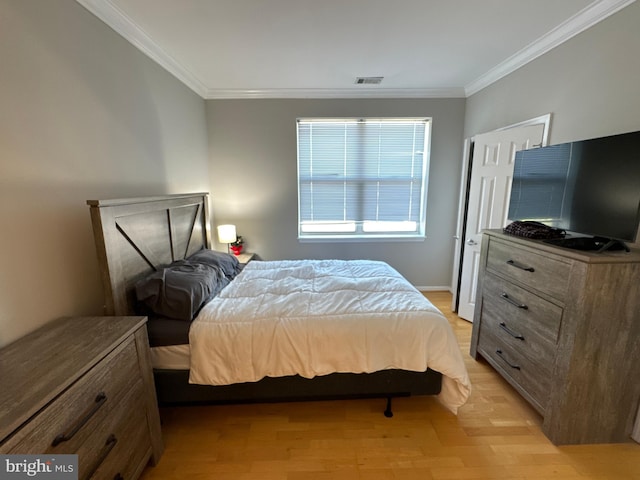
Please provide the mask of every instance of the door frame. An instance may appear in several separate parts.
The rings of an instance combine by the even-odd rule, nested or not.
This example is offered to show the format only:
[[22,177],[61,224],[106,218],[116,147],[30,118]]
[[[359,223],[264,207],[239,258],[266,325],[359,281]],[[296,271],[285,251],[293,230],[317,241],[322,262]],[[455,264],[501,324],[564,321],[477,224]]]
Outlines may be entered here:
[[[472,171],[471,170],[475,140],[475,136],[468,138],[464,140],[461,174],[460,192],[458,210],[458,216],[456,226],[456,231],[453,237],[455,242],[452,275],[452,281],[450,289],[452,296],[452,301],[451,308],[453,312],[458,312],[460,286],[461,280],[462,262],[465,245],[466,223],[468,206],[469,200],[468,196]],[[552,114],[548,113],[543,115],[483,133],[489,133],[538,124],[543,124],[543,135],[541,144],[532,145],[532,147],[548,146],[549,132]]]
[[462,258],[464,241],[466,230],[467,211],[471,168],[471,163],[473,158],[474,146],[474,137],[464,139],[461,173],[460,191],[458,207],[456,231],[454,237],[454,256],[453,263],[452,282],[450,290],[452,294],[452,300],[451,309],[454,313],[458,311],[458,305],[460,286],[460,282],[462,267]]

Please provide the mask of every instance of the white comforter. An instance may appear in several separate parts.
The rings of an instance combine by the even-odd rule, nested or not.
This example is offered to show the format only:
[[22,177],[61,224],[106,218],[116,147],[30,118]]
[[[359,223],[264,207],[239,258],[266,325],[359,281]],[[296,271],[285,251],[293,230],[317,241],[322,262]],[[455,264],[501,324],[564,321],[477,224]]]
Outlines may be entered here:
[[266,376],[274,377],[298,374],[307,378],[337,372],[368,373],[385,369],[424,371],[429,367],[443,374],[443,384],[439,398],[445,406],[455,413],[458,407],[464,404],[470,393],[470,381],[454,334],[446,318],[418,291],[386,263],[373,261],[303,260],[305,261],[252,261],[224,290],[201,310],[190,329],[191,360],[190,383],[217,385],[256,381]]

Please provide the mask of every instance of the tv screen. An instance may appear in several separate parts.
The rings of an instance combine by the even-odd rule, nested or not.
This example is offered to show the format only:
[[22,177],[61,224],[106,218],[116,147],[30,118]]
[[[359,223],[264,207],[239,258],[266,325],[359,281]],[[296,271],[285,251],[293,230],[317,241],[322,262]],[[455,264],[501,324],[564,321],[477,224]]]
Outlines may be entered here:
[[508,216],[510,220],[534,220],[575,233],[630,242],[635,242],[640,218],[640,132],[623,134],[521,151],[516,153]]

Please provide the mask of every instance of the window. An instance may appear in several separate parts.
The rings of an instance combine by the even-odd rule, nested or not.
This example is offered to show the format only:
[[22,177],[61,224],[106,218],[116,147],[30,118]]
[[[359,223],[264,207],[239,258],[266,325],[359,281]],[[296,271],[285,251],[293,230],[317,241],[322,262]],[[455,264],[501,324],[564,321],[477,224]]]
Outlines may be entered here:
[[298,226],[300,239],[390,238],[424,238],[426,213],[426,198],[430,132],[430,118],[406,118],[402,119],[299,119],[297,123],[298,145]]

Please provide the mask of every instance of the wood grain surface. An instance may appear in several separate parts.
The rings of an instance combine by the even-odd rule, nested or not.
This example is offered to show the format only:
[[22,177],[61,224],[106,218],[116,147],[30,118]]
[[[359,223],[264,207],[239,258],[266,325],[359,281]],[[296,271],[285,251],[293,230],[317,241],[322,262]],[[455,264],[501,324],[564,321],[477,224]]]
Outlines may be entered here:
[[163,451],[159,417],[153,384],[145,317],[69,317],[54,321],[0,350],[0,372],[2,381],[0,395],[0,454],[48,454],[52,456],[67,454],[78,454],[78,479],[137,478],[149,461],[156,463]]
[[[472,338],[471,355],[477,358],[478,352],[543,415],[543,431],[555,444],[606,443],[624,442],[630,438],[640,398],[640,281],[640,251],[602,253],[586,252],[576,255],[575,251],[504,234],[500,231],[489,230],[484,233],[480,259],[480,272]],[[509,325],[510,330],[527,333],[519,343],[501,325]],[[514,304],[496,301],[507,292]]]

